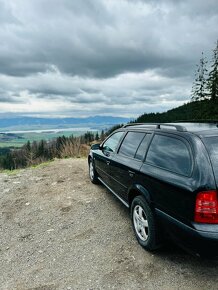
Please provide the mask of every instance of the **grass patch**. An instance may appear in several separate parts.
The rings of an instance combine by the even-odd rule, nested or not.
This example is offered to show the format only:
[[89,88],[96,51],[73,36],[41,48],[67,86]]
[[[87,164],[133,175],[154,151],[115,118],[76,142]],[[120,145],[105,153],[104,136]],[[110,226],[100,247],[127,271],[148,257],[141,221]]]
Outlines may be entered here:
[[48,160],[50,161],[43,162],[39,164],[33,165],[29,168],[35,168],[33,169],[38,168],[45,167],[51,164],[54,160]]
[[32,166],[18,169],[11,170],[5,169],[0,169],[0,173],[3,173],[9,175],[15,175],[17,174],[22,170],[26,169],[31,168],[35,169],[43,167],[50,165],[50,163],[54,161],[55,160],[50,160],[39,164],[33,165]]
[[0,173],[3,173],[9,175],[14,175],[18,174],[21,170],[21,169],[10,170],[6,169],[1,170],[0,168]]
[[24,143],[13,141],[15,142],[8,142],[4,141],[6,142],[0,142],[0,148],[7,148],[11,147],[16,148],[22,147],[24,144]]

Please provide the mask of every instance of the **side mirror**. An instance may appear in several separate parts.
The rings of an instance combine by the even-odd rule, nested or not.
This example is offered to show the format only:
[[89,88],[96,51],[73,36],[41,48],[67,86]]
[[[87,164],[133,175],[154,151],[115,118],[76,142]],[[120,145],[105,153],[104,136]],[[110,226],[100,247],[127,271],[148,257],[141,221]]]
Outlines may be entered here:
[[101,144],[93,144],[91,147],[92,150],[95,150],[102,149],[100,148]]
[[113,152],[113,151],[109,146],[105,146],[103,147],[102,145],[102,150],[106,151],[107,152]]

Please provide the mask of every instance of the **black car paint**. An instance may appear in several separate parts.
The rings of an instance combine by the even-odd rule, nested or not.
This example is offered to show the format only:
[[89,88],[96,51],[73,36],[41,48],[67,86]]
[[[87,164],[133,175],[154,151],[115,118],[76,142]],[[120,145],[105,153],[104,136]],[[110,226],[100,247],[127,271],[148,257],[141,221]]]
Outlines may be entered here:
[[[94,145],[91,150],[89,156],[94,162],[95,167],[101,181],[114,193],[121,199],[125,205],[130,206],[134,196],[140,194],[144,196],[156,213],[158,219],[167,234],[180,245],[191,252],[203,254],[206,252],[212,255],[215,251],[218,256],[218,225],[207,225],[194,223],[194,211],[196,195],[198,191],[212,190],[217,189],[213,171],[208,153],[201,139],[201,136],[188,132],[173,132],[165,129],[164,134],[170,136],[171,134],[175,137],[183,140],[187,145],[189,149],[192,161],[192,173],[188,176],[181,175],[148,163],[145,160],[141,161],[118,154],[119,148],[126,133],[132,128],[121,129],[116,131],[123,131],[124,133],[117,147],[115,152],[108,152],[103,149],[103,143],[98,146]],[[151,137],[145,152],[145,158],[154,134],[163,134],[159,129],[155,130],[135,129],[136,131],[149,133]]]

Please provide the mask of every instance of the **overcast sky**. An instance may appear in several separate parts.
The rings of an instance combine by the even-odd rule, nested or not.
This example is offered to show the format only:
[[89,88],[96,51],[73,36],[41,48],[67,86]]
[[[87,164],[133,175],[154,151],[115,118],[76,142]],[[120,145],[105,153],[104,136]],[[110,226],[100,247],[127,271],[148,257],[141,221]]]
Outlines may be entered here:
[[194,72],[203,51],[206,55],[210,55],[218,37],[218,0],[164,0],[63,0],[0,0],[0,112],[4,113],[43,116],[65,116],[80,117],[95,115],[107,115],[135,117],[145,112],[165,111],[189,101],[191,88],[194,77]]

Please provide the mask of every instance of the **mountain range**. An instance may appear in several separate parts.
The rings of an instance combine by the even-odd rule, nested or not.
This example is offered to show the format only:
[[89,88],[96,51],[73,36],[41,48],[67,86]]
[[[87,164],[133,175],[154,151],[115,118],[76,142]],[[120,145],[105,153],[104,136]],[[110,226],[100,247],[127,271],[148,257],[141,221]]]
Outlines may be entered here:
[[116,124],[125,123],[129,122],[131,120],[128,118],[108,116],[94,116],[83,118],[43,118],[29,117],[25,117],[17,116],[19,117],[5,118],[0,118],[0,131],[18,130],[43,129],[63,128],[84,127],[89,127],[95,129],[101,129],[107,128]]

